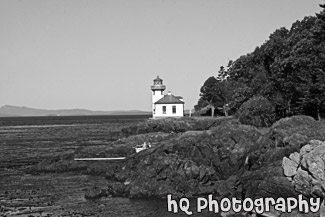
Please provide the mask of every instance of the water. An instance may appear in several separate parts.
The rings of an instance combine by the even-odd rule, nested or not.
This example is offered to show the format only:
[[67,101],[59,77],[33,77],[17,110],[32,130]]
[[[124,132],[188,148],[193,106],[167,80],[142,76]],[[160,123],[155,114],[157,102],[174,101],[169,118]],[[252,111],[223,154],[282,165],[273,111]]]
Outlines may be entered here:
[[91,124],[114,123],[124,123],[140,121],[144,120],[152,116],[150,115],[95,115],[93,116],[46,116],[24,117],[0,117],[0,126],[10,126],[35,125],[58,124]]
[[[113,141],[111,134],[130,124],[134,124],[146,120],[149,116],[73,116],[69,117],[30,117],[0,118],[0,216],[99,216],[119,216],[123,217],[142,216],[188,216],[180,211],[177,215],[167,211],[167,201],[150,199],[146,200],[131,200],[127,198],[116,198],[106,197],[95,200],[85,200],[84,195],[86,190],[93,185],[103,189],[110,181],[100,176],[90,176],[80,172],[58,173],[49,173],[37,175],[26,174],[25,169],[47,158],[52,158],[63,154],[72,153],[83,147],[89,148],[108,145]],[[206,214],[193,214],[203,216],[217,216],[207,212]]]

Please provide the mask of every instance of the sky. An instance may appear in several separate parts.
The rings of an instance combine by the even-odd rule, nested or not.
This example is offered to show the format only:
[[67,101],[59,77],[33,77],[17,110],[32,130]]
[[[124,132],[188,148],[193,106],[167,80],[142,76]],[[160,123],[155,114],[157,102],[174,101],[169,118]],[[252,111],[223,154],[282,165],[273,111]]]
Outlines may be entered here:
[[151,110],[151,92],[150,87],[158,74],[163,80],[167,91],[184,98],[186,109],[192,109],[199,99],[200,88],[208,77],[217,75],[220,66],[226,66],[229,60],[233,60],[252,51],[266,41],[269,35],[277,29],[283,27],[290,28],[292,23],[319,12],[321,0],[172,0],[0,0],[0,106],[9,105],[48,109],[68,109],[79,108],[95,110]]

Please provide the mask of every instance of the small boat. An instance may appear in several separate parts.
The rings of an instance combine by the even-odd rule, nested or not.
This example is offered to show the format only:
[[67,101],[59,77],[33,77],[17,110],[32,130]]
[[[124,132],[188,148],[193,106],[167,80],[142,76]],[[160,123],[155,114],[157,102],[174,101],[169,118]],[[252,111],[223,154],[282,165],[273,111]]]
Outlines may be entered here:
[[152,148],[151,147],[150,143],[148,144],[147,145],[145,141],[143,144],[139,145],[138,144],[135,148],[136,152],[137,153],[146,149]]

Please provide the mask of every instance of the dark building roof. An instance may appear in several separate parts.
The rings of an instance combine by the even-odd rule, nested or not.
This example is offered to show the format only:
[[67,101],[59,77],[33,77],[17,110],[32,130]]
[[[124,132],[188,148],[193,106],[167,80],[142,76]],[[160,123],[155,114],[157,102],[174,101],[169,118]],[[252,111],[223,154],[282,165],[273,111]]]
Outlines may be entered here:
[[167,94],[169,95],[166,95],[162,98],[156,102],[154,103],[157,104],[183,104],[185,103],[173,95],[171,94]]

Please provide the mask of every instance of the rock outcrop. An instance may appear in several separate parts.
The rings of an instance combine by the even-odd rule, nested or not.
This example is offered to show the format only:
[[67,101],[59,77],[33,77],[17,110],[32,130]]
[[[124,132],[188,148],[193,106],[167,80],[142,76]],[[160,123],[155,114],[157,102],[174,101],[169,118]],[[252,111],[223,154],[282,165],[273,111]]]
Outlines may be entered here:
[[128,136],[150,133],[154,132],[173,133],[179,133],[189,131],[197,131],[208,130],[212,127],[219,125],[225,122],[232,122],[230,121],[239,122],[231,117],[219,118],[201,118],[197,119],[197,118],[184,117],[182,118],[174,118],[154,119],[150,119],[145,122],[133,125],[128,126],[124,128],[120,131],[120,135],[119,138],[130,137]]
[[155,197],[164,198],[169,193],[179,197],[201,195],[212,193],[222,196],[229,195],[238,180],[235,175],[244,170],[252,170],[261,166],[265,157],[266,151],[274,147],[272,141],[259,132],[255,127],[240,124],[236,122],[225,122],[206,131],[188,131],[176,137],[163,142],[153,148],[143,151],[128,158],[124,167],[116,174],[115,178],[121,181],[126,181],[126,188],[129,192],[129,197]]
[[300,148],[308,142],[313,139],[325,140],[325,133],[324,135],[325,130],[323,125],[322,125],[311,117],[302,115],[300,116],[295,116],[282,119],[273,124],[268,135],[275,143],[276,147],[281,147],[290,146]]
[[[306,116],[296,116],[276,122],[266,134],[262,134],[257,128],[239,123],[235,120],[224,121],[209,127],[208,130],[198,131],[188,131],[181,133],[177,133],[165,140],[160,141],[152,148],[130,156],[125,163],[114,175],[114,179],[121,181],[124,187],[123,194],[133,198],[152,197],[165,198],[167,194],[171,194],[175,197],[193,197],[201,195],[212,194],[221,197],[234,196],[240,198],[250,197],[254,198],[263,197],[294,197],[301,193],[307,196],[315,196],[320,188],[304,185],[316,178],[323,179],[324,174],[319,171],[319,167],[313,164],[322,164],[319,159],[312,160],[306,158],[305,163],[301,162],[300,152],[310,152],[305,147],[300,151],[301,147],[311,138],[322,138],[323,130],[319,123]],[[312,175],[304,169],[303,164],[310,169]],[[114,187],[109,190],[115,191]]]

